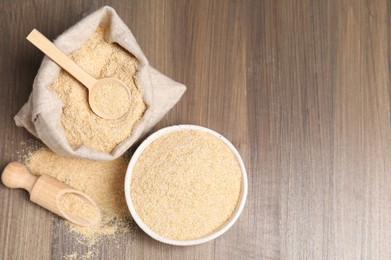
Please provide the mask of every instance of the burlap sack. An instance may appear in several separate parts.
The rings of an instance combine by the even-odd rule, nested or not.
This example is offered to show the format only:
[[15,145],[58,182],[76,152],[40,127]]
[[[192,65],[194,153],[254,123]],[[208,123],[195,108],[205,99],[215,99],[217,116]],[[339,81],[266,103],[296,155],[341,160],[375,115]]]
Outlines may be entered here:
[[129,29],[118,16],[114,9],[106,6],[88,16],[59,36],[54,42],[64,53],[69,54],[79,47],[96,29],[100,25],[107,28],[110,42],[116,42],[135,56],[139,62],[139,70],[136,76],[139,83],[144,89],[144,100],[147,105],[147,110],[133,129],[131,136],[118,145],[110,154],[84,146],[74,149],[68,144],[64,131],[61,126],[62,103],[59,97],[47,87],[54,81],[60,71],[59,66],[45,56],[33,84],[33,90],[27,103],[23,106],[14,119],[17,126],[25,127],[28,131],[41,140],[52,150],[61,155],[78,157],[97,160],[111,160],[119,157],[144,134],[152,128],[179,100],[187,88],[183,85],[176,82],[165,76],[150,66],[147,59]]

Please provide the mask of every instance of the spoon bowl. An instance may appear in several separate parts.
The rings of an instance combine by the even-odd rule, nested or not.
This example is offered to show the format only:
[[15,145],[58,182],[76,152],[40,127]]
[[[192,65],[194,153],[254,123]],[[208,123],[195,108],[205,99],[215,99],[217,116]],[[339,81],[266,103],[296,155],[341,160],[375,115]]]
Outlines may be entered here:
[[91,110],[97,115],[102,118],[109,119],[117,119],[123,116],[129,109],[131,98],[130,90],[123,82],[117,79],[113,78],[105,78],[97,80],[95,84],[90,88],[89,87],[88,99]]
[[[92,226],[98,223],[101,218],[101,214],[99,209],[95,202],[86,194],[77,190],[73,189],[66,190],[66,189],[58,193],[56,199],[57,207],[64,218],[78,225],[86,227]],[[68,196],[73,196],[73,198],[78,198],[78,201],[73,200],[73,205],[70,205],[71,210],[78,204],[84,208],[76,208],[79,212],[74,213],[75,209],[73,211],[69,212],[62,202],[62,198]]]

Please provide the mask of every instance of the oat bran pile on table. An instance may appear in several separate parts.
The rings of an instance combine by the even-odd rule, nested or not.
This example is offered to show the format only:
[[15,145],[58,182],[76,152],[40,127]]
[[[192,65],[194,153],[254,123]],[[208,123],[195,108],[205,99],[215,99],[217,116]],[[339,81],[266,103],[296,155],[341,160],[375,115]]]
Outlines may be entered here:
[[228,221],[235,209],[238,202],[241,190],[241,168],[235,155],[225,143],[217,137],[205,132],[194,130],[180,130],[163,135],[151,143],[141,154],[134,168],[131,183],[131,196],[134,207],[138,215],[150,229],[164,237],[179,240],[189,240],[203,237],[215,231]]
[[[89,74],[98,79],[111,77],[116,78],[126,84],[129,88],[131,95],[131,102],[125,115],[118,119],[111,120],[103,119],[93,113],[90,108],[88,102],[88,93],[86,88],[80,83],[66,72],[62,69],[54,82],[48,87],[58,95],[63,103],[63,113],[61,119],[61,124],[68,142],[74,148],[85,145],[98,150],[110,153],[117,145],[130,136],[133,128],[145,111],[147,107],[143,99],[143,91],[142,86],[138,85],[135,77],[137,70],[137,59],[131,54],[117,44],[107,42],[104,37],[105,32],[103,28],[99,27],[80,47],[70,54],[70,57]],[[123,109],[128,104],[122,104],[123,99],[115,98],[115,95],[107,95],[106,103],[111,105],[108,111],[113,108]]]
[[[95,201],[101,212],[101,219],[99,223],[90,227],[81,227],[67,221],[72,232],[79,236],[81,241],[89,245],[94,245],[98,240],[104,236],[119,234],[119,232],[127,233],[134,227],[129,220],[130,216],[125,200],[123,186],[128,160],[123,157],[110,161],[94,161],[83,159],[64,157],[59,156],[47,149],[41,149],[29,155],[26,164],[32,174],[38,175],[47,174],[87,194]],[[84,212],[73,212],[77,215],[82,215]],[[81,209],[77,207],[72,209],[78,211]]]

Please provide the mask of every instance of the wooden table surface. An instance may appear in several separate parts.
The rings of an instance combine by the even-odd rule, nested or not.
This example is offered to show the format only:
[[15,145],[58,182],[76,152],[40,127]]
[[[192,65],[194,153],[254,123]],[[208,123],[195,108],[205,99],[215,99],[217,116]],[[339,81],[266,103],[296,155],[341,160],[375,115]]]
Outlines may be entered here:
[[[135,238],[116,246],[109,243],[100,246],[97,259],[391,259],[391,153],[390,86],[391,4],[385,0],[325,0],[213,1],[113,1],[2,0],[0,4],[1,15],[0,62],[0,170],[10,161],[18,159],[21,152],[21,143],[33,138],[26,130],[15,126],[13,117],[28,98],[35,75],[43,55],[24,39],[34,26],[52,39],[93,11],[105,5],[113,6],[133,33],[153,66],[174,79],[187,85],[188,89],[181,100],[153,130],[175,124],[189,123],[205,126],[220,132],[233,142],[243,157],[249,176],[249,194],[246,206],[237,223],[223,236],[209,243],[190,247],[175,247],[156,242],[141,231],[136,231]],[[8,189],[0,184],[0,259],[60,259],[70,247],[82,253],[86,249],[66,237],[57,226],[58,218],[29,202],[26,191]]]

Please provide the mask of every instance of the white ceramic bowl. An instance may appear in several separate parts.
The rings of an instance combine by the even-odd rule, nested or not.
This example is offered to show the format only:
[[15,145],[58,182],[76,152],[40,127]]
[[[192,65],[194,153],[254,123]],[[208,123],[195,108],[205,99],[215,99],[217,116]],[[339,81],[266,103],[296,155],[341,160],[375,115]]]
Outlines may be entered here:
[[[154,133],[144,140],[134,153],[127,168],[125,179],[125,186],[124,188],[126,201],[131,214],[134,220],[143,231],[153,238],[161,242],[168,244],[182,246],[186,246],[199,244],[207,242],[218,237],[224,233],[236,222],[242,211],[246,200],[248,188],[248,184],[246,171],[242,160],[237,150],[226,138],[214,131],[203,127],[192,125],[176,125],[174,126],[166,127]],[[235,210],[228,221],[216,231],[204,237],[191,240],[175,240],[164,237],[158,234],[149,228],[138,215],[133,205],[130,193],[131,182],[133,169],[139,157],[147,146],[162,135],[172,132],[182,130],[196,130],[206,132],[220,138],[232,151],[235,155],[240,165],[242,176],[241,194]]]

